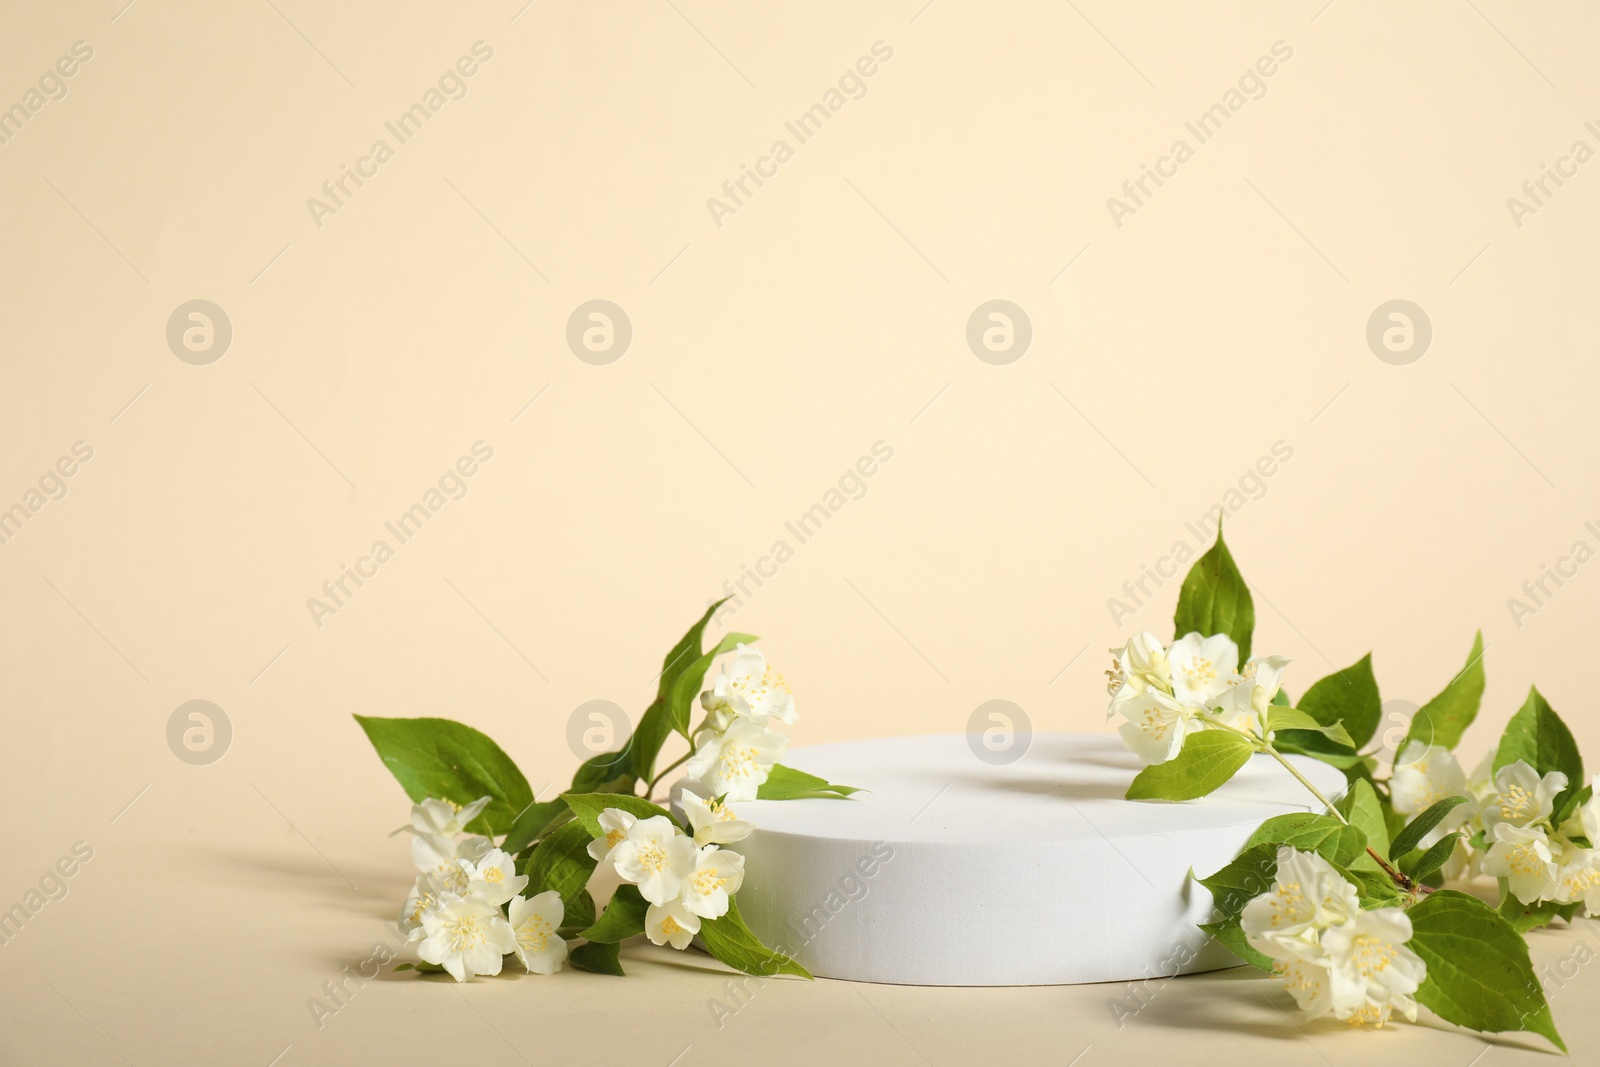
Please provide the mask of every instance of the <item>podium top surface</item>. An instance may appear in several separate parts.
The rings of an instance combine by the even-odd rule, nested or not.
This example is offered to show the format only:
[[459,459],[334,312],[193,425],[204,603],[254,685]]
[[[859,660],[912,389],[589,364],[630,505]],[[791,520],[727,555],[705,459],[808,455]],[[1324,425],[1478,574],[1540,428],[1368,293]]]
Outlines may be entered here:
[[[739,817],[753,821],[763,833],[869,841],[945,843],[1064,841],[1177,834],[1259,822],[1284,812],[1320,810],[1316,798],[1270,757],[1257,755],[1228,783],[1204,799],[1184,802],[1128,801],[1123,793],[1142,766],[1115,734],[1034,734],[1020,758],[999,764],[977,736],[946,734],[845,741],[790,750],[783,763],[834,782],[867,790],[849,798],[743,802],[735,806]],[[1343,793],[1346,779],[1338,770],[1309,757],[1288,757],[1330,800]]]

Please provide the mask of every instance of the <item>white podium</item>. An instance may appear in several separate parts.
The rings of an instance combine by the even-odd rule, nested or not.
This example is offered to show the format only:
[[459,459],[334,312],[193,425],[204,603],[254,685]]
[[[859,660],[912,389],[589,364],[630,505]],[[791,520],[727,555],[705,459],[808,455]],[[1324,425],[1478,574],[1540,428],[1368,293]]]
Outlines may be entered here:
[[[1014,763],[996,766],[980,760],[960,734],[852,741],[791,750],[784,763],[835,782],[870,789],[849,799],[758,801],[734,805],[758,829],[733,847],[746,856],[746,878],[737,900],[750,927],[769,945],[786,951],[819,977],[915,985],[1027,985],[1123,981],[1231,967],[1239,961],[1196,927],[1212,915],[1210,893],[1192,879],[1226,865],[1264,819],[1287,812],[1317,810],[1315,799],[1270,757],[1256,756],[1229,784],[1205,799],[1180,803],[1126,801],[1122,794],[1141,766],[1114,735],[1041,734]],[[1330,798],[1345,788],[1341,772],[1309,758],[1290,758]]]

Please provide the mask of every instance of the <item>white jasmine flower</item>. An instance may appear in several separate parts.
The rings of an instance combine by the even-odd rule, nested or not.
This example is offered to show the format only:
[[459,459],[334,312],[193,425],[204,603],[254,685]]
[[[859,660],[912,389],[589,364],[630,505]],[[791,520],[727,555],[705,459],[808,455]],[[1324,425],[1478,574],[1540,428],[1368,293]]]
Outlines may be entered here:
[[[1395,760],[1390,784],[1393,806],[1396,812],[1407,815],[1419,814],[1438,802],[1453,796],[1472,796],[1466,777],[1453,753],[1445,748],[1414,740],[1407,744]],[[1474,816],[1474,805],[1470,802],[1458,805],[1419,841],[1419,848],[1427,849],[1451,833],[1467,828],[1469,837],[1474,828],[1467,825]],[[1446,881],[1456,880],[1466,874],[1472,853],[1463,840],[1459,841],[1440,871]]]
[[466,981],[479,974],[492,976],[500,972],[504,955],[516,949],[516,938],[509,923],[498,907],[476,898],[447,895],[434,906],[424,911],[421,917],[424,935],[418,946],[418,956],[426,962],[442,966],[458,981]]
[[509,902],[509,924],[514,934],[516,955],[529,973],[552,974],[561,969],[568,955],[568,945],[557,933],[564,918],[564,908],[558,891],[549,890],[529,898],[518,896]]
[[1320,855],[1284,846],[1278,850],[1278,868],[1274,884],[1270,890],[1247,903],[1241,913],[1241,926],[1249,944],[1265,955],[1275,959],[1297,958],[1314,960],[1322,956],[1317,944],[1317,935],[1330,925],[1344,921],[1360,910],[1359,891]]
[[[1408,815],[1419,814],[1438,802],[1452,796],[1469,796],[1467,781],[1454,754],[1446,748],[1414,740],[1407,744],[1396,759],[1390,784],[1393,806],[1397,812]],[[1457,823],[1466,817],[1468,805],[1460,805],[1451,812],[1451,816],[1461,813]]]
[[641,895],[652,904],[664,905],[678,897],[683,889],[684,882],[694,871],[699,852],[692,839],[686,836],[664,815],[635,821],[626,832],[626,837],[611,850],[610,859],[621,878],[637,885]]
[[606,836],[592,840],[588,847],[588,854],[602,864],[609,862],[612,850],[627,837],[627,833],[636,821],[635,816],[625,810],[614,808],[607,808],[601,812],[597,821]]
[[734,843],[745,838],[754,830],[754,824],[736,817],[732,809],[719,798],[703,799],[696,793],[686,788],[680,794],[679,801],[692,827],[694,841],[698,845]]
[[775,672],[767,665],[764,654],[758,649],[740,644],[726,672],[717,677],[711,690],[702,693],[699,700],[708,714],[708,725],[717,730],[725,730],[735,718],[747,718],[763,725],[773,719],[786,725],[795,723],[797,715],[791,689],[781,674]]
[[1130,642],[1110,674],[1117,688],[1109,714],[1121,714],[1127,721],[1118,728],[1127,746],[1147,765],[1167,762],[1178,755],[1188,734],[1211,726],[1198,716],[1211,711],[1224,726],[1263,734],[1271,701],[1279,690],[1281,674],[1289,661],[1281,657],[1266,657],[1245,663],[1242,673],[1236,673],[1237,648],[1227,635],[1204,637],[1190,633],[1163,655],[1147,633]]
[[1332,990],[1332,1015],[1356,1025],[1370,1023],[1382,1027],[1393,1009],[1398,1009],[1409,1021],[1416,1021],[1417,1009],[1413,995],[1426,977],[1426,964],[1406,945],[1413,933],[1411,921],[1402,908],[1387,907],[1355,912],[1345,921],[1329,928],[1320,938],[1328,959]]
[[1358,891],[1322,856],[1285,846],[1278,852],[1278,872],[1272,889],[1246,904],[1240,922],[1250,945],[1275,961],[1273,971],[1302,1008],[1313,1017],[1329,1014],[1357,1025],[1369,1022],[1381,1026],[1396,1008],[1410,1020],[1417,1016],[1413,995],[1427,974],[1424,962],[1405,944],[1413,934],[1409,919],[1401,908],[1361,909]]
[[1578,849],[1579,853],[1572,861],[1562,865],[1562,872],[1557,877],[1557,900],[1565,904],[1584,904],[1584,914],[1591,919],[1600,915],[1600,857],[1590,849]]
[[1177,756],[1188,733],[1205,727],[1194,717],[1193,709],[1182,706],[1172,696],[1155,689],[1147,689],[1124,700],[1117,710],[1128,720],[1118,728],[1126,746],[1147,765],[1163,763]]
[[447,799],[429,798],[413,806],[410,825],[394,832],[409,832],[421,835],[433,835],[453,837],[464,832],[466,826],[478,816],[491,800],[490,796],[484,796],[462,808]]
[[1265,709],[1269,707],[1281,688],[1281,676],[1291,660],[1281,656],[1268,656],[1251,659],[1242,674],[1245,679],[1253,682],[1253,692],[1255,696],[1255,706],[1258,714],[1265,714]]
[[1494,776],[1495,792],[1482,807],[1482,817],[1487,830],[1503,823],[1516,827],[1524,827],[1548,819],[1552,812],[1554,798],[1565,789],[1568,783],[1566,775],[1560,772],[1551,772],[1541,777],[1526,761],[1519,760],[1500,769]]
[[1122,649],[1110,649],[1114,659],[1112,669],[1106,672],[1108,679],[1108,690],[1113,698],[1112,709],[1108,714],[1115,714],[1118,698],[1152,689],[1170,693],[1172,685],[1166,653],[1158,639],[1151,632],[1145,631],[1133,636]]
[[646,933],[653,944],[660,945],[670,944],[675,949],[685,949],[700,930],[701,921],[699,917],[687,910],[682,901],[676,899],[664,904],[651,904],[646,910]]
[[516,874],[514,857],[498,848],[491,848],[476,862],[458,860],[459,865],[468,877],[467,894],[479,896],[490,904],[500,905],[509,901],[527,885],[528,876]]
[[1227,687],[1216,702],[1221,712],[1220,720],[1230,727],[1247,729],[1259,734],[1264,734],[1271,703],[1279,690],[1282,673],[1290,661],[1284,657],[1272,656],[1250,660],[1239,673],[1227,678]]
[[1546,832],[1542,827],[1524,827],[1501,821],[1493,827],[1494,842],[1482,864],[1483,872],[1496,878],[1506,878],[1509,890],[1520,901],[1527,905],[1556,897],[1558,870]]
[[771,768],[781,759],[789,740],[787,736],[760,725],[749,719],[740,718],[733,721],[724,733],[706,728],[695,736],[695,751],[685,765],[686,775],[701,784],[710,795],[726,795],[730,801],[740,802],[755,800],[760,785],[766,781]]
[[742,883],[744,868],[744,857],[737,853],[711,846],[700,849],[693,872],[689,876],[682,892],[681,901],[683,907],[693,914],[706,919],[719,918],[728,911],[730,895],[737,892]]
[[494,846],[487,837],[470,836],[455,840],[443,835],[426,834],[414,837],[411,845],[412,859],[418,871],[434,875],[443,890],[460,895],[467,893],[468,876],[459,861],[477,862]]
[[445,892],[438,879],[433,874],[425,873],[418,876],[411,892],[403,906],[398,925],[401,932],[406,936],[408,941],[414,941],[422,937],[422,915],[438,902]]
[[1577,811],[1583,834],[1589,841],[1592,846],[1600,846],[1600,773],[1591,778],[1592,795],[1590,800]]
[[1285,988],[1294,998],[1298,1006],[1313,1019],[1333,1012],[1332,978],[1328,961],[1317,952],[1308,958],[1293,957],[1274,960],[1271,973],[1282,982]]
[[1219,697],[1229,688],[1227,679],[1238,670],[1238,648],[1232,639],[1224,634],[1205,636],[1192,632],[1177,640],[1167,654],[1173,693],[1180,704],[1208,709],[1215,706]]
[[1447,881],[1476,877],[1480,874],[1484,852],[1469,848],[1467,842],[1485,829],[1483,811],[1495,793],[1493,761],[1496,752],[1490,749],[1467,777],[1467,792],[1470,802],[1460,807],[1466,814],[1460,826],[1467,840],[1460,843],[1441,873]]
[[1593,918],[1600,914],[1600,855],[1593,850],[1573,848],[1572,853],[1561,866],[1559,875],[1556,900],[1562,904],[1583,903],[1586,916]]

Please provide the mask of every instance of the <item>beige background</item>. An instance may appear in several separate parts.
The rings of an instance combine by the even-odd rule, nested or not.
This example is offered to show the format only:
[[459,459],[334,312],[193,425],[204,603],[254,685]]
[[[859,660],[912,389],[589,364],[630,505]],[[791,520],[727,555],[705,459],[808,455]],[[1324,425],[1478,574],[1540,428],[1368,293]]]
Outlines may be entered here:
[[[1153,1056],[1492,1065],[1530,1055],[1435,1026],[1361,1037],[1330,1023],[1294,1030],[1283,994],[1238,972],[1172,984],[1118,1030],[1103,987],[971,991],[781,984],[718,1031],[705,1007],[724,979],[705,958],[628,949],[637,980],[376,981],[318,1030],[305,1002],[370,951],[408,883],[403,800],[349,715],[453,715],[497,737],[540,787],[569,776],[568,715],[589,699],[643,710],[661,654],[707,601],[761,558],[879,440],[894,457],[738,610],[799,690],[801,742],[961,728],[981,701],[1013,699],[1039,729],[1103,730],[1102,650],[1142,625],[1167,635],[1176,581],[1115,625],[1106,601],[1170,549],[1278,441],[1294,452],[1228,526],[1260,611],[1257,648],[1294,657],[1293,690],[1373,649],[1385,697],[1425,701],[1460,664],[1479,625],[1489,644],[1486,720],[1463,744],[1476,757],[1536,680],[1600,763],[1592,657],[1600,569],[1584,568],[1518,628],[1505,602],[1600,522],[1592,468],[1598,162],[1585,167],[1518,228],[1505,203],[1600,119],[1593,9],[1487,0],[1407,4],[826,3],[787,9],[699,0],[412,5],[80,1],[2,9],[0,106],[11,106],[81,40],[94,54],[0,151],[3,201],[0,508],[16,503],[80,440],[94,455],[0,550],[5,605],[2,906],[10,907],[78,840],[95,856],[0,954],[6,1062],[302,1064],[466,1056],[491,1062],[732,1063],[740,1056],[878,1063],[1084,1062]],[[480,439],[494,459],[320,629],[306,605]],[[1120,228],[1105,204],[1281,40],[1294,58]],[[706,205],[881,40],[893,58],[719,228]],[[1397,297],[1425,308],[1435,339],[1420,362],[1392,367],[1367,348],[1367,317]],[[566,347],[568,315],[596,297],[624,307],[635,335],[621,361],[594,367]],[[167,748],[167,718],[188,699],[215,701],[234,731],[224,760],[191,767]],[[982,363],[965,344],[968,315],[992,298],[1025,308],[1034,341],[1012,365]],[[226,310],[234,340],[212,365],[180,362],[164,338],[174,308],[200,298]],[[494,54],[408,144],[384,131],[481,40]],[[1554,999],[1558,1020],[1580,1056],[1600,1050],[1596,977],[1582,967]],[[305,202],[382,137],[395,154],[319,228]],[[1587,929],[1536,936],[1538,959],[1570,962]],[[941,920],[939,936],[1016,936]]]

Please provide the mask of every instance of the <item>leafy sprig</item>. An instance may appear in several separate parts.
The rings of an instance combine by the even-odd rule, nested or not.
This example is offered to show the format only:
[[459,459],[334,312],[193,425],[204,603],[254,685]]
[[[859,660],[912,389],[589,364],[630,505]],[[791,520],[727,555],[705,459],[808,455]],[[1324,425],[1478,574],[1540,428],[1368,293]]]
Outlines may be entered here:
[[[658,769],[661,751],[673,733],[693,744],[692,715],[710,669],[718,658],[759,638],[734,632],[704,650],[705,629],[722,601],[712,604],[665,655],[653,699],[634,730],[616,749],[585,760],[574,773],[570,789],[556,799],[538,802],[525,776],[497,742],[472,727],[444,718],[387,718],[354,716],[375,749],[414,803],[437,797],[462,808],[483,797],[489,798],[481,813],[464,829],[469,833],[502,838],[499,847],[515,856],[516,874],[528,876],[527,897],[551,890],[559,894],[565,911],[560,936],[585,942],[570,950],[569,961],[577,968],[603,974],[624,974],[617,944],[644,931],[647,905],[633,885],[622,885],[599,914],[587,886],[598,864],[588,850],[593,840],[606,836],[598,821],[601,811],[615,808],[641,819],[672,815],[651,799],[664,778],[688,759],[688,755]],[[761,943],[731,901],[726,915],[702,922],[700,936],[708,952],[728,966],[759,976],[782,974],[811,977],[797,962]],[[757,799],[844,798],[858,790],[780,764],[772,767]],[[431,964],[411,964],[418,971],[439,969]]]
[[[1581,904],[1522,903],[1503,886],[1499,910],[1464,892],[1440,888],[1440,872],[1469,834],[1457,828],[1425,846],[1422,842],[1473,796],[1446,796],[1409,819],[1395,810],[1391,776],[1382,777],[1375,738],[1383,704],[1370,655],[1317,681],[1294,703],[1281,693],[1254,730],[1200,711],[1196,717],[1208,727],[1186,737],[1175,758],[1143,768],[1127,790],[1128,799],[1184,801],[1200,798],[1223,786],[1258,753],[1276,760],[1321,802],[1324,812],[1277,816],[1258,827],[1234,861],[1199,881],[1212,893],[1216,913],[1201,929],[1247,962],[1270,971],[1275,963],[1249,944],[1240,921],[1245,904],[1273,887],[1281,847],[1318,854],[1356,889],[1361,908],[1404,907],[1413,931],[1409,945],[1427,966],[1415,999],[1447,1022],[1486,1032],[1523,1031],[1542,1035],[1565,1051],[1522,935],[1541,924],[1575,915]],[[1241,663],[1250,653],[1255,619],[1251,593],[1219,530],[1216,543],[1191,569],[1182,586],[1174,619],[1175,636],[1225,634],[1238,646]],[[1550,826],[1560,828],[1592,797],[1573,736],[1536,688],[1505,729],[1494,758],[1494,770],[1522,761],[1540,775],[1565,774],[1567,786],[1555,800]],[[1479,715],[1485,684],[1482,632],[1478,633],[1463,668],[1415,714],[1397,755],[1416,742],[1452,750]],[[1343,771],[1350,786],[1338,804],[1323,795],[1289,759],[1290,755],[1311,756]],[[1481,850],[1489,844],[1479,832],[1473,846]]]

